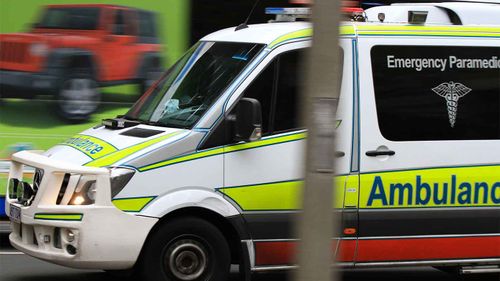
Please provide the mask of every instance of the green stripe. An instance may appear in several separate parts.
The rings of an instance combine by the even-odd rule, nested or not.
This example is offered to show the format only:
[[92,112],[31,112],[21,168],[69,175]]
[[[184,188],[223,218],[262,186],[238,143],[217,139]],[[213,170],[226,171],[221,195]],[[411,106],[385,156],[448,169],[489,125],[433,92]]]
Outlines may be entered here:
[[179,134],[181,132],[174,132],[154,139],[137,144],[115,152],[109,154],[89,162],[84,165],[85,166],[98,167],[102,167],[109,166],[119,161],[124,158],[152,145],[172,137]]
[[154,199],[156,198],[155,196],[151,196],[149,197],[143,197],[125,198],[121,198],[112,200],[112,203],[119,209],[125,212],[139,212],[148,204]]
[[[304,29],[288,33],[279,37],[273,41],[268,45],[268,48],[271,49],[276,48],[276,47],[288,42],[302,39],[311,38],[311,37],[313,33],[313,29],[311,28],[307,28],[305,29]],[[340,36],[344,36],[355,35],[355,33],[354,26],[350,25],[343,25],[341,26],[340,27],[339,34]]]
[[[436,26],[394,25],[344,25],[340,26],[339,35],[342,36],[363,35],[382,36],[440,36],[463,37],[480,37],[495,38],[500,37],[500,27],[492,27],[442,26]],[[304,29],[288,33],[277,38],[267,46],[270,50],[288,42],[312,37],[313,31],[312,27]]]
[[35,214],[34,219],[41,220],[52,220],[71,221],[81,221],[83,218],[83,214],[65,214],[47,213],[39,213]]
[[301,140],[306,138],[306,132],[301,132],[277,137],[273,137],[264,139],[257,141],[240,144],[237,144],[225,147],[206,150],[186,155],[163,161],[149,165],[138,168],[140,172],[146,171],[157,168],[164,167],[170,165],[193,160],[217,155],[250,149],[266,146],[284,143],[292,141]]
[[[219,191],[227,196],[237,203],[243,211],[275,211],[300,210],[302,205],[303,180],[295,180],[293,181],[287,181],[267,183],[251,185],[228,187],[219,189]],[[337,176],[334,180],[338,188],[333,188],[334,194],[332,200],[333,208],[342,208],[344,197],[344,186],[345,176]]]

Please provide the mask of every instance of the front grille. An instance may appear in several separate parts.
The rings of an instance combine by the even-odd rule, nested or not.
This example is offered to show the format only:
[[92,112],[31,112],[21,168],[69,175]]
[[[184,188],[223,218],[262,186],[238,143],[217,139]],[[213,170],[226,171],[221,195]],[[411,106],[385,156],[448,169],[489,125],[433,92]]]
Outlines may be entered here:
[[35,192],[35,194],[38,190],[40,186],[42,178],[43,178],[44,171],[40,169],[37,168],[35,171],[33,179],[33,188]]
[[36,196],[40,186],[44,173],[45,172],[41,169],[36,168],[33,177],[32,186],[34,193],[32,199],[27,201],[25,205],[27,206],[31,205]]
[[26,62],[28,58],[27,57],[29,44],[28,43],[20,42],[0,42],[0,61],[6,62],[10,62],[21,63]]

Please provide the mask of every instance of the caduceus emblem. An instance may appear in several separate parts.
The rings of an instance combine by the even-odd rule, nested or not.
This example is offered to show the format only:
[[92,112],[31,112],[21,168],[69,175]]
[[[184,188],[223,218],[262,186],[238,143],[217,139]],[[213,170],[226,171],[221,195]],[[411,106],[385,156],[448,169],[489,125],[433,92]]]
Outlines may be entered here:
[[453,129],[455,125],[458,109],[458,100],[468,94],[472,89],[469,88],[460,83],[456,83],[452,81],[447,83],[442,83],[438,86],[432,89],[435,93],[442,97],[446,99],[449,119],[450,124]]

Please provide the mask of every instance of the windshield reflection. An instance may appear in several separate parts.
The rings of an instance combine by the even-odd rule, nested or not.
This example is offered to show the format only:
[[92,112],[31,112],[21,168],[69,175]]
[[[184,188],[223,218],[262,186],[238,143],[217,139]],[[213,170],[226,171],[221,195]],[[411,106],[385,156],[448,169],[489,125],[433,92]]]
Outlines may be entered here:
[[209,42],[200,42],[194,46],[173,66],[166,72],[162,78],[141,97],[125,116],[126,118],[156,125],[181,128],[190,128],[202,117],[205,112],[262,49],[264,45],[251,43]]

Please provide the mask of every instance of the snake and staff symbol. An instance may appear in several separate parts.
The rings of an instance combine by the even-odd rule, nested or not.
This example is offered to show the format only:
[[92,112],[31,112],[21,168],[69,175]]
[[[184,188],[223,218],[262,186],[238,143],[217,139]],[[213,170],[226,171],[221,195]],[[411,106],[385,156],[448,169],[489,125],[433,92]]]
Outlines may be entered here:
[[438,86],[432,89],[435,93],[442,97],[446,99],[449,119],[450,124],[453,129],[455,125],[458,109],[458,100],[468,94],[472,89],[469,88],[460,83],[456,83],[452,81],[447,83],[442,83]]

